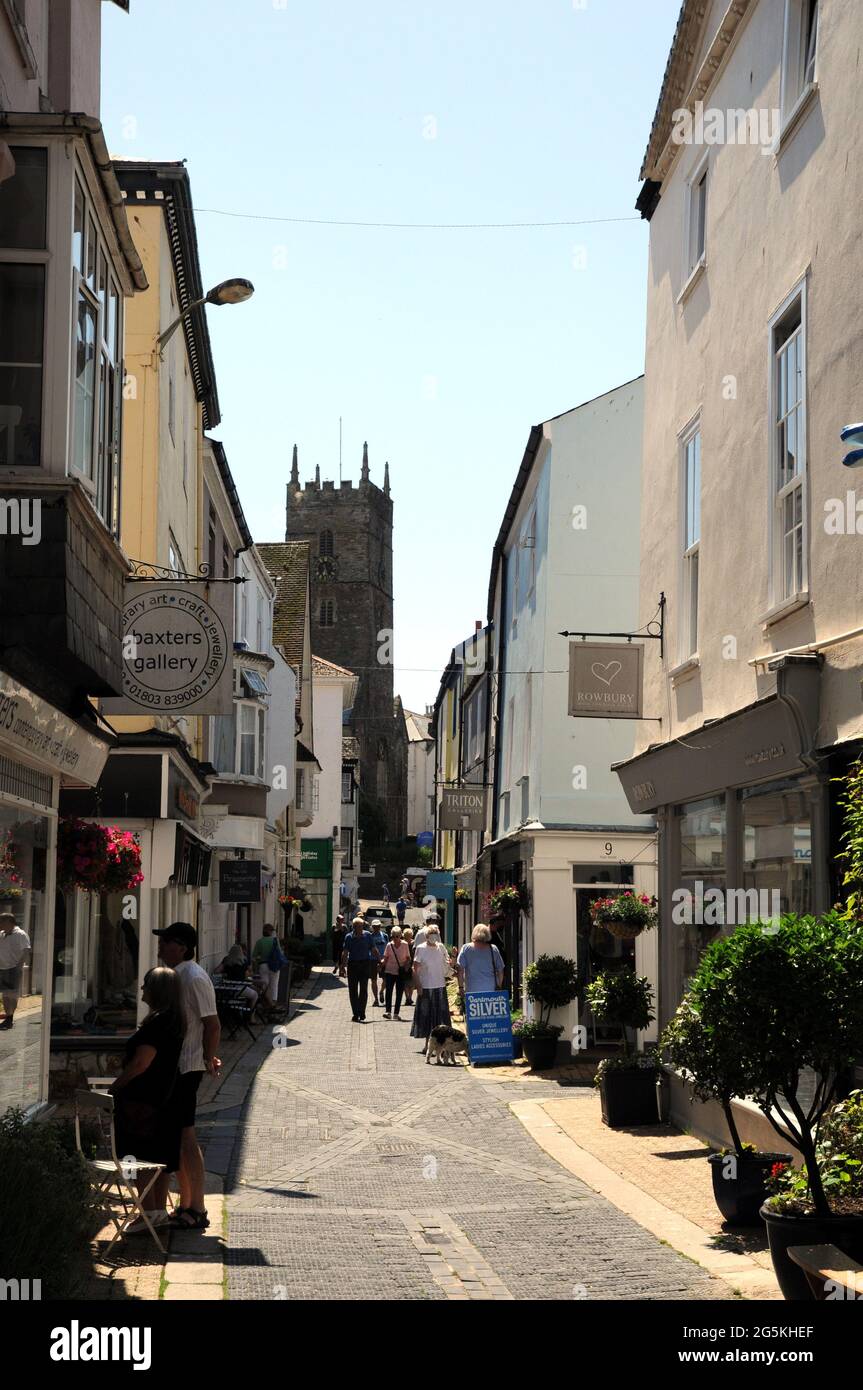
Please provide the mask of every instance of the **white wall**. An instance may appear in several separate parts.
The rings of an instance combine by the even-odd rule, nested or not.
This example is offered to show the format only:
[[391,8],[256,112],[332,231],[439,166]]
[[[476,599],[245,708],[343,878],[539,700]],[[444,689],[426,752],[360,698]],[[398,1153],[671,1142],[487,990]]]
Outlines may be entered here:
[[[295,731],[296,673],[277,651],[271,649],[269,653],[276,663],[267,678],[271,694],[268,709],[268,747],[265,774],[272,784],[267,799],[267,820],[272,826],[294,801],[296,781],[296,740]],[[273,780],[284,781],[285,786],[273,787]],[[285,768],[284,778],[280,771]]]
[[[314,709],[313,713],[315,754],[322,769],[318,776],[319,804],[310,825],[303,832],[303,839],[331,838],[334,827],[341,827],[341,796],[343,681],[320,677],[316,673],[313,677],[314,697]],[[311,792],[307,788],[307,805],[311,806]]]

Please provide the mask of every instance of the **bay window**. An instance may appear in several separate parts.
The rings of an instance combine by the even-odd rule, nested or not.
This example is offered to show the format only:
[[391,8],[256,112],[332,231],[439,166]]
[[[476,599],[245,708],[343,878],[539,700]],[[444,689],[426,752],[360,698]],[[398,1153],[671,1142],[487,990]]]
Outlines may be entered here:
[[48,171],[47,150],[41,148],[11,147],[16,172],[4,182],[0,199],[0,469],[37,466],[41,463],[46,281],[48,260],[47,237],[47,203]]
[[263,780],[264,774],[265,740],[265,711],[262,706],[248,702],[238,702],[238,730],[237,767],[240,775],[255,777]]

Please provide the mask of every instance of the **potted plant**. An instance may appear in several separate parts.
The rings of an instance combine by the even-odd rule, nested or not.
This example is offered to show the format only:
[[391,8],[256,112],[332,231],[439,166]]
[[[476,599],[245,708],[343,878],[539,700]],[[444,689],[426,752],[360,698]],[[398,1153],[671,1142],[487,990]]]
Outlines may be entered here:
[[776,1166],[791,1164],[791,1155],[786,1153],[758,1152],[755,1146],[741,1141],[732,1105],[733,1096],[745,1096],[751,1090],[744,1055],[721,1007],[724,978],[716,969],[709,954],[701,959],[695,979],[702,1007],[710,1000],[710,1025],[706,1026],[691,994],[686,996],[661,1037],[660,1048],[668,1063],[677,1070],[691,1086],[691,1101],[717,1101],[721,1106],[732,1142],[732,1148],[709,1154],[714,1198],[725,1221],[735,1225],[761,1225],[760,1209],[768,1195],[771,1175]]
[[[706,1027],[714,1027],[720,1014],[742,1057],[746,1089],[785,1144],[802,1154],[805,1190],[773,1194],[762,1207],[776,1276],[786,1299],[809,1299],[812,1295],[803,1273],[789,1258],[787,1250],[794,1245],[833,1244],[853,1258],[863,1260],[863,1211],[848,1211],[825,1182],[818,1148],[820,1123],[835,1101],[843,1075],[863,1049],[863,925],[834,910],[821,917],[787,915],[777,924],[748,923],[708,946],[705,956],[708,971],[718,976],[718,989],[699,989],[699,974],[692,985],[693,1000]],[[815,1084],[809,1099],[798,1094],[804,1070],[815,1074]]]
[[564,956],[543,954],[527,967],[524,977],[528,999],[539,1006],[539,1019],[523,1021],[520,1030],[524,1056],[533,1070],[547,1069],[555,1064],[558,1039],[563,1030],[562,1025],[551,1025],[550,1020],[551,1010],[565,1007],[576,998],[578,991],[578,978],[576,962]]
[[590,912],[594,923],[602,926],[620,939],[633,939],[656,925],[657,917],[657,898],[627,891],[614,896],[596,899],[590,904]]
[[530,904],[526,885],[503,884],[493,888],[488,897],[489,915],[496,913],[502,913],[515,914],[520,910],[528,911]]
[[600,1091],[603,1122],[613,1128],[657,1123],[656,1089],[657,1059],[653,1054],[639,1054],[634,1051],[630,1039],[632,1031],[646,1028],[653,1020],[652,1000],[653,992],[649,980],[627,968],[622,970],[602,972],[586,989],[586,999],[597,1023],[621,1026],[623,1033],[623,1051],[621,1055],[601,1060],[594,1080]]
[[472,903],[472,894],[470,890],[460,887],[456,887],[454,896],[456,903],[466,905]]
[[138,886],[143,880],[140,845],[134,835],[115,826],[107,826],[74,818],[61,818],[58,825],[57,850],[57,884],[62,891],[84,891],[96,893],[125,892]]

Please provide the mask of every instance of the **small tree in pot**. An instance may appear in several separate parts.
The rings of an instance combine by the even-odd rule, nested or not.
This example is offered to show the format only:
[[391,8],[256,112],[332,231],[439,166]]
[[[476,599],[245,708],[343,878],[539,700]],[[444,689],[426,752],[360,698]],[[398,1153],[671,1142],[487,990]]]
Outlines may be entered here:
[[[817,1150],[819,1124],[836,1099],[841,1079],[863,1048],[863,925],[832,911],[821,918],[789,916],[776,923],[742,925],[731,935],[711,943],[691,987],[692,1000],[707,1028],[727,1028],[741,1055],[747,1089],[782,1140],[801,1152],[806,1172],[806,1196],[791,1203],[778,1194],[761,1208],[767,1226],[775,1272],[786,1298],[805,1299],[812,1296],[802,1271],[786,1255],[790,1245],[834,1244],[857,1260],[863,1259],[863,1212],[838,1214],[832,1208]],[[814,1073],[815,1083],[808,1101],[799,1094],[804,1070]]]
[[656,1123],[658,1118],[656,1092],[657,1061],[653,1054],[639,1054],[631,1047],[630,1032],[648,1027],[653,1020],[653,992],[649,980],[628,969],[602,972],[586,989],[586,999],[597,1023],[621,1026],[623,1033],[623,1051],[620,1057],[605,1059],[600,1063],[596,1076],[601,1098],[603,1121],[611,1127],[622,1127]]
[[538,1019],[523,1022],[520,1030],[524,1055],[532,1069],[541,1070],[554,1065],[558,1038],[563,1030],[561,1025],[550,1025],[551,1010],[566,1007],[576,998],[578,991],[578,976],[576,962],[570,958],[543,954],[527,967],[524,978],[528,998],[540,1007]]
[[[688,994],[663,1034],[659,1045],[666,1059],[691,1084],[691,1101],[717,1101],[721,1106],[733,1145],[733,1151],[709,1155],[715,1201],[726,1222],[741,1225],[760,1225],[760,1209],[767,1197],[771,1172],[777,1164],[789,1164],[792,1158],[786,1153],[759,1153],[753,1145],[741,1142],[732,1105],[733,1097],[749,1095],[751,1083],[738,1041],[720,1007],[711,1010],[712,1024],[707,1027]],[[696,975],[701,999],[723,989],[722,979],[708,957],[702,959]]]

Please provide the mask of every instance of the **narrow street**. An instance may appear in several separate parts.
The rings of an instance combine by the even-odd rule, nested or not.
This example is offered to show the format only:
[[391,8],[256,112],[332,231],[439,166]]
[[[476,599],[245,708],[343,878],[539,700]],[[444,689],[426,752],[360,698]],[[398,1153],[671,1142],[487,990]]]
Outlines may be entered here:
[[[728,1297],[728,1288],[664,1245],[545,1156],[510,1112],[501,1086],[483,1082],[481,1071],[427,1066],[408,1024],[383,1021],[382,1011],[370,1008],[366,1027],[350,1022],[345,983],[322,969],[311,994],[286,1029],[288,1045],[267,1051],[263,1038],[253,1050],[262,1059],[229,1151],[221,1138],[208,1145],[207,1165],[212,1168],[220,1147],[226,1160],[228,1296],[232,1299],[317,1299],[366,1296],[417,1299],[704,1299]],[[552,1083],[536,1095],[559,1093]]]

